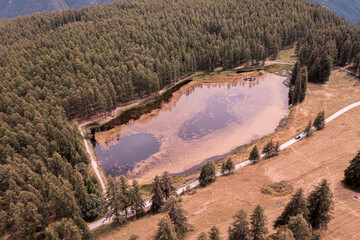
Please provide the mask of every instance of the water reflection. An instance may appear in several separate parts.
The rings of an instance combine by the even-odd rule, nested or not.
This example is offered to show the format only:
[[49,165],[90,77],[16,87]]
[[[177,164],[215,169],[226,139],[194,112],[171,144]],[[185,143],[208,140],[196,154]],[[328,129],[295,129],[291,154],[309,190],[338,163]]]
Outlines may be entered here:
[[204,83],[199,80],[191,82],[172,94],[171,98],[161,104],[160,108],[151,110],[136,120],[131,120],[125,125],[113,126],[110,130],[97,132],[95,136],[96,142],[95,149],[98,159],[107,174],[117,175],[126,173],[130,177],[137,177],[143,179],[149,179],[165,170],[175,173],[183,172],[199,164],[205,160],[228,153],[237,147],[245,144],[254,139],[273,132],[281,119],[288,114],[287,103],[288,90],[282,83],[285,78],[271,74],[266,74],[255,81],[245,82],[241,76],[237,75],[228,76],[229,81],[222,83]]

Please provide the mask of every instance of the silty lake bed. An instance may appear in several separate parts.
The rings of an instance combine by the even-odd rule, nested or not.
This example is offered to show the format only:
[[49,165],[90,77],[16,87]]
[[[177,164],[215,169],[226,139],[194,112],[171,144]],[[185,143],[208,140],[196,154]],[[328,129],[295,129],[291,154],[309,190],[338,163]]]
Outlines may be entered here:
[[99,162],[106,173],[114,176],[124,174],[131,178],[136,178],[142,182],[151,181],[156,174],[160,174],[164,171],[168,171],[172,174],[178,174],[194,168],[208,159],[218,160],[238,147],[247,144],[252,141],[274,132],[280,121],[288,115],[288,89],[283,83],[286,78],[274,74],[266,73],[252,81],[243,81],[243,74],[220,75],[216,78],[223,78],[221,83],[206,83],[201,79],[195,80],[177,90],[169,100],[163,103],[161,107],[143,115],[138,119],[105,131],[96,132],[94,147]]

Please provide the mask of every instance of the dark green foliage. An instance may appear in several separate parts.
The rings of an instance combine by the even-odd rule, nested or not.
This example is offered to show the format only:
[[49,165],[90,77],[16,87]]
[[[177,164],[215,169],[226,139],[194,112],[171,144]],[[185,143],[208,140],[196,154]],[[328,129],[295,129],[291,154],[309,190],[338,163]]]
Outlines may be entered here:
[[320,111],[316,117],[314,121],[314,124],[313,125],[316,130],[322,130],[325,126],[325,118],[324,111]]
[[131,194],[131,206],[132,212],[136,214],[136,215],[140,215],[144,213],[144,209],[145,207],[144,201],[142,195],[140,191],[140,188],[136,180],[133,180]]
[[332,63],[332,62],[331,58],[327,55],[323,55],[321,58],[319,65],[319,77],[318,82],[324,83],[324,82],[328,81],[331,73]]
[[[279,50],[298,42],[300,65],[309,67],[321,65],[321,56],[332,56],[334,65],[352,64],[356,66],[359,61],[360,30],[323,8],[304,1],[283,0],[267,1],[254,0],[250,1],[229,0],[225,4],[219,1],[207,0],[166,1],[162,0],[136,0],[113,3],[97,7],[38,14],[0,22],[0,193],[1,199],[0,230],[19,238],[18,234],[40,234],[48,224],[48,216],[55,216],[57,221],[64,217],[76,218],[91,211],[91,205],[96,213],[99,206],[89,194],[101,195],[101,190],[85,166],[89,161],[77,124],[71,125],[69,121],[111,111],[119,104],[156,92],[160,89],[176,82],[180,76],[200,70],[211,71],[218,66],[230,67],[250,63],[259,63],[268,57],[275,58]],[[21,192],[27,192],[37,197],[25,202],[19,197]],[[17,209],[22,203],[25,207],[24,214],[31,217],[15,219],[16,214],[23,214]],[[325,67],[323,72],[313,71],[315,79],[327,72]],[[21,231],[13,232],[14,226],[18,226]],[[123,204],[128,205],[128,201],[123,198]]]
[[291,217],[288,223],[287,227],[292,231],[293,235],[296,240],[307,240],[311,239],[312,234],[312,230],[308,223],[307,222],[301,214],[297,214],[299,215],[293,216]]
[[202,232],[202,234],[201,232],[197,238],[197,240],[208,240],[208,238],[205,232]]
[[257,146],[255,145],[250,154],[249,159],[251,161],[254,163],[258,162],[258,161],[260,158]]
[[173,185],[173,183],[170,175],[169,172],[165,171],[162,175],[161,180],[162,184],[163,194],[166,200],[172,195],[175,194],[176,189],[175,188]]
[[280,216],[278,217],[274,223],[274,228],[278,228],[287,224],[292,216],[295,216],[300,214],[306,219],[308,219],[308,210],[306,205],[306,201],[303,194],[303,191],[300,187],[292,197],[290,201],[285,207],[285,208]]
[[174,225],[176,234],[180,238],[184,237],[188,231],[189,232],[191,230],[191,226],[188,222],[187,219],[186,214],[177,198],[173,197],[171,197],[166,203],[164,207],[164,211],[168,211],[168,212],[170,219]]
[[229,233],[229,240],[248,240],[250,239],[250,235],[249,224],[246,218],[247,218],[247,215],[245,211],[243,209],[236,213],[237,214],[233,217],[234,219],[234,221],[228,231]]
[[227,159],[227,161],[222,163],[222,173],[225,174],[225,173],[230,174],[235,168],[235,166],[231,158],[231,157]]
[[310,137],[311,136],[313,132],[312,127],[312,123],[310,119],[309,122],[307,126],[304,131],[306,137]]
[[215,226],[213,226],[209,232],[209,239],[212,240],[220,240],[220,234],[219,229]]
[[350,164],[345,171],[345,176],[343,182],[344,184],[354,190],[359,192],[360,190],[360,152],[351,160]]
[[295,81],[295,85],[293,89],[291,91],[291,100],[293,105],[295,105],[304,101],[306,94],[307,87],[308,77],[307,67],[306,66],[302,68],[301,68],[300,72],[299,72]]
[[83,211],[83,215],[85,220],[88,221],[92,221],[98,218],[102,212],[104,207],[104,201],[102,197],[96,194],[89,194],[88,198],[86,202],[85,208]]
[[[76,223],[72,220],[67,218],[64,218],[59,222],[54,225],[49,229],[47,230],[45,235],[45,239],[53,240],[62,239],[83,240],[92,239],[91,234],[89,237],[89,231],[85,225],[83,228],[78,227]],[[83,226],[83,224],[79,222],[78,223],[79,225]]]
[[121,199],[121,192],[120,188],[119,183],[117,180],[110,176],[108,178],[106,197],[107,201],[106,202],[106,208],[108,209],[106,218],[110,219],[114,219],[117,224],[120,224],[123,220],[122,221],[121,211],[124,209],[123,202]]
[[158,213],[161,209],[164,203],[164,197],[162,184],[161,179],[157,176],[155,176],[152,191],[151,190],[152,196],[151,201],[152,203],[151,208],[151,212],[156,213]]
[[262,152],[265,156],[265,158],[269,158],[274,156],[278,154],[279,150],[279,143],[274,144],[272,140],[270,140],[264,147]]
[[216,177],[215,166],[213,161],[208,161],[202,166],[199,178],[199,181],[201,186],[205,186],[215,181]]
[[130,240],[139,240],[139,239],[138,235],[134,234],[132,234],[129,239]]
[[289,228],[285,227],[281,227],[278,232],[277,231],[276,238],[274,239],[281,240],[295,240],[294,236],[292,232]]
[[158,229],[156,235],[154,236],[154,240],[176,240],[178,239],[175,232],[174,226],[170,219],[167,217],[165,217],[161,219],[158,224]]
[[333,195],[329,187],[329,185],[326,179],[323,179],[315,188],[310,194],[307,199],[308,204],[307,207],[309,211],[309,222],[313,229],[318,230],[320,229],[325,230],[327,229],[327,226],[333,217],[332,216],[333,204],[334,206],[333,199]]
[[292,71],[292,73],[290,81],[291,85],[295,85],[296,81],[296,80],[301,69],[300,64],[299,60],[298,62],[297,60]]
[[254,210],[250,218],[251,229],[250,230],[251,239],[256,240],[265,240],[265,237],[268,232],[267,228],[266,227],[267,219],[264,213],[264,211],[263,209],[259,204]]

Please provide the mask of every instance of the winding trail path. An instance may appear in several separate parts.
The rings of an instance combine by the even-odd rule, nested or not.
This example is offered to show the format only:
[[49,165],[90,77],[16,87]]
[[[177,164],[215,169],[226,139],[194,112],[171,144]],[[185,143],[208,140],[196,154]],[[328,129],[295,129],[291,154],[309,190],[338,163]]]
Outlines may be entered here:
[[[360,106],[360,101],[354,103],[347,106],[327,118],[325,121],[326,124],[348,111],[356,107]],[[90,149],[87,142],[84,137],[84,142],[87,150],[90,156],[91,162],[97,175],[99,179],[104,192],[106,191],[105,186],[101,177],[98,170],[98,165],[92,156]],[[111,219],[107,219],[103,218],[88,224],[89,229],[92,230],[110,222],[111,222]],[[199,186],[199,182],[198,180],[191,183],[189,184],[176,190],[176,193],[179,194],[186,190],[192,189]],[[299,139],[292,139],[286,142],[279,147],[280,150],[284,149],[290,146],[303,138],[306,135],[302,132]],[[235,170],[236,170],[251,164],[252,163],[249,159],[245,161],[236,165],[235,166]],[[145,208],[149,207],[151,206],[151,202],[150,200],[145,202]],[[215,175],[218,177],[224,175],[220,172],[219,172]],[[264,154],[260,154],[260,158],[264,158]],[[80,127],[81,134],[84,136],[82,131]]]

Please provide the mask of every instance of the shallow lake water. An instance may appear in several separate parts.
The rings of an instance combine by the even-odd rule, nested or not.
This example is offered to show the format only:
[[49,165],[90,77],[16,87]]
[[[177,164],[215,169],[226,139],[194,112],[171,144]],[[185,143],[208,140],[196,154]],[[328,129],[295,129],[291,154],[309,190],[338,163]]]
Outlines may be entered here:
[[164,102],[159,109],[155,109],[149,113],[143,115],[138,119],[105,131],[95,132],[95,152],[100,163],[107,174],[116,175],[125,174],[131,178],[138,178],[144,181],[152,179],[156,174],[160,174],[166,170],[173,174],[178,174],[194,168],[208,159],[217,160],[223,155],[232,151],[238,147],[273,132],[281,120],[288,115],[288,88],[282,83],[286,78],[276,75],[267,73],[250,82],[244,81],[240,75],[233,74],[226,83],[204,83],[200,80],[196,80],[184,86],[180,90],[176,91],[168,102]]

